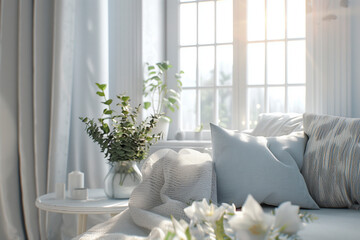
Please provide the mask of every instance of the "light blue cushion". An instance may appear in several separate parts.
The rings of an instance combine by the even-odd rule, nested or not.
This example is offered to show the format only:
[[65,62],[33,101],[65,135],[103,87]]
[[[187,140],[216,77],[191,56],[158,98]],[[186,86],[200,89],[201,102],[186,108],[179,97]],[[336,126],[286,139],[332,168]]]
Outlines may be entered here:
[[318,209],[317,205],[311,197],[308,191],[304,180],[300,172],[302,165],[304,149],[306,144],[306,138],[303,132],[294,133],[286,136],[265,138],[266,137],[257,137],[225,130],[215,125],[211,124],[213,156],[217,178],[217,182],[218,202],[234,203],[237,207],[242,206],[248,194],[252,194],[258,202],[276,206],[285,201],[291,201],[291,203],[304,208]]

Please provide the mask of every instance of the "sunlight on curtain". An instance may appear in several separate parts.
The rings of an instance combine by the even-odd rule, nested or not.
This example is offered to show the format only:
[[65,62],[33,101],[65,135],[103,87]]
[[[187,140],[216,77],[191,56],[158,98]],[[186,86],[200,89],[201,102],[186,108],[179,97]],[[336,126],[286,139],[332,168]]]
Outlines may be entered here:
[[326,114],[342,116],[351,116],[351,44],[350,21],[350,11],[347,0],[307,0],[307,68],[306,111],[321,114]]
[[[35,197],[54,191],[56,182],[66,182],[68,171],[79,170],[85,172],[85,186],[89,188],[103,188],[103,180],[108,169],[103,155],[98,148],[85,133],[84,127],[78,117],[83,116],[96,117],[100,115],[103,107],[96,93],[95,82],[107,83],[110,87],[117,86],[119,79],[109,79],[108,1],[74,1],[70,0],[54,1],[43,0],[27,1],[1,0],[0,70],[0,108],[2,112],[0,130],[0,239],[70,239],[76,235],[76,215],[50,213],[46,215],[35,207]],[[104,220],[110,216],[90,216],[88,223],[89,227]]]

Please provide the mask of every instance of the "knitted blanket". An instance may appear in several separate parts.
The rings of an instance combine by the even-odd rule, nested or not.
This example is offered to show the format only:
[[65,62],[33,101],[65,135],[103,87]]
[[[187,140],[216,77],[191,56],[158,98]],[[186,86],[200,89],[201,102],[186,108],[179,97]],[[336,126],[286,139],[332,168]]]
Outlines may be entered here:
[[199,201],[204,198],[209,199],[216,203],[216,178],[211,158],[208,154],[189,149],[180,150],[178,153],[169,149],[164,149],[156,152],[149,157],[144,163],[142,167],[143,180],[141,184],[134,189],[129,201],[129,208],[120,214],[112,218],[108,221],[92,228],[82,235],[75,239],[141,239],[152,238],[158,236],[160,237],[161,233],[172,229],[172,224],[170,220],[170,215],[178,219],[188,220],[182,209],[188,206],[194,201]]

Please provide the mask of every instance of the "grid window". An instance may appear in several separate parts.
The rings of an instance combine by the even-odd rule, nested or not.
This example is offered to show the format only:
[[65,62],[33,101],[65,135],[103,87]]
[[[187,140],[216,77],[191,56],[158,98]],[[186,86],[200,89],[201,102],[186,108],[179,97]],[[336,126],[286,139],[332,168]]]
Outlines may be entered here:
[[180,69],[184,71],[183,80],[182,105],[181,112],[181,129],[187,131],[193,131],[202,124],[205,129],[209,129],[209,122],[215,122],[225,127],[231,127],[232,123],[231,108],[232,110],[233,68],[233,36],[232,0],[215,0],[213,1],[180,1],[179,12],[180,10],[180,44],[179,49]]
[[168,42],[169,46],[178,48],[178,55],[168,58],[179,59],[179,69],[184,70],[181,114],[178,129],[185,131],[193,131],[203,123],[205,129],[209,128],[209,122],[213,122],[225,127],[238,129],[253,128],[257,123],[258,115],[263,112],[296,112],[301,113],[305,111],[306,56],[305,43],[305,0],[190,0],[180,0],[177,5],[179,15],[174,17],[174,22],[178,21],[178,41]]
[[247,0],[247,37],[246,41],[247,55],[246,83],[247,93],[247,127],[251,128],[255,127],[259,113],[264,112],[297,112],[301,113],[305,111],[305,62],[305,0]]

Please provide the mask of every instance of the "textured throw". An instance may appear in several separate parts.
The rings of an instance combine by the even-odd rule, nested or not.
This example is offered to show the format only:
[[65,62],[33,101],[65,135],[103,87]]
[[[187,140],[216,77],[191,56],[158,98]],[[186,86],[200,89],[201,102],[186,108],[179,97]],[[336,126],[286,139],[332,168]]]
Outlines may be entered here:
[[309,137],[305,152],[302,172],[310,193],[320,207],[341,207],[358,208],[360,201],[360,119],[354,119],[339,117],[318,115],[308,114],[304,114],[304,131]]
[[[96,226],[77,238],[78,239],[144,239],[135,235],[142,236],[149,234],[157,236],[161,233],[172,229],[172,224],[170,220],[171,215],[178,219],[188,219],[182,210],[194,201],[199,201],[204,198],[209,199],[216,203],[216,178],[212,160],[209,154],[201,153],[195,150],[185,149],[179,151],[179,153],[169,149],[164,149],[156,152],[149,157],[143,165],[142,169],[143,177],[143,181],[138,187],[134,189],[129,201],[129,209],[103,224]],[[163,231],[158,231],[159,227]]]

